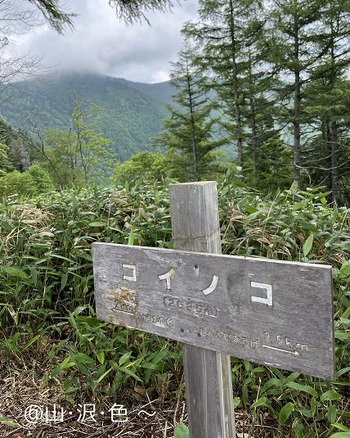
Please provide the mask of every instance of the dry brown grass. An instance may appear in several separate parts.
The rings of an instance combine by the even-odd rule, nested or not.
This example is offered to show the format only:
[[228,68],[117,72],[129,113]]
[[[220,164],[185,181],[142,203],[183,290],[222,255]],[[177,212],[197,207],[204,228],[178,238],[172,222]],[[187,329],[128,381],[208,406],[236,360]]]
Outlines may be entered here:
[[[45,365],[34,360],[30,364],[27,357],[27,362],[11,361],[11,367],[3,361],[0,367],[0,417],[5,417],[13,422],[14,426],[0,425],[0,438],[87,438],[169,438],[174,436],[174,427],[180,422],[187,422],[186,406],[183,394],[176,400],[148,399],[147,392],[138,387],[121,393],[117,402],[128,408],[128,421],[124,423],[113,423],[108,412],[114,402],[105,400],[104,406],[96,405],[94,417],[96,422],[91,421],[88,415],[86,421],[78,421],[80,407],[71,405],[61,393],[59,381],[52,380],[49,386],[41,388],[42,378],[47,370]],[[274,424],[269,425],[272,419],[267,417],[258,419],[260,424],[252,425],[251,416],[245,411],[241,410],[236,412],[237,438],[259,438],[276,436]],[[32,424],[25,419],[25,410],[32,405],[39,406],[43,412],[43,419]],[[58,409],[58,413],[62,407],[64,411],[63,421],[59,422],[50,421],[54,406]],[[49,409],[49,419],[45,418],[45,409]],[[84,402],[93,405],[91,399]],[[101,416],[101,410],[107,413]]]

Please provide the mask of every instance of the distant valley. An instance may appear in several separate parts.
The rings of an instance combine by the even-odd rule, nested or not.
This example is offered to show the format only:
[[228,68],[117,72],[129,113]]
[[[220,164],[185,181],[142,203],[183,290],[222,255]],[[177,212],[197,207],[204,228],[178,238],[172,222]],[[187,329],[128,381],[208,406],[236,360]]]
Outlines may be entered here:
[[68,130],[71,126],[71,115],[76,105],[81,104],[85,106],[90,103],[96,104],[104,109],[96,119],[96,125],[103,136],[111,140],[113,148],[121,162],[140,151],[150,149],[150,139],[159,134],[164,118],[168,115],[167,106],[171,102],[174,91],[169,82],[154,84],[135,83],[122,79],[105,76],[76,74],[74,75],[47,76],[39,80],[18,82],[7,86],[0,86],[0,116],[17,129],[35,133],[41,136],[49,129]]

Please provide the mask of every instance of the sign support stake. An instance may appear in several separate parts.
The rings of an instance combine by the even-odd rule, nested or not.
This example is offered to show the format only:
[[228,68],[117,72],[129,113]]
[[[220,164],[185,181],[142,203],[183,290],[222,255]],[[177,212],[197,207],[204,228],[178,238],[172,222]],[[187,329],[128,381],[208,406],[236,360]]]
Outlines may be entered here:
[[[236,438],[233,399],[231,367],[230,357],[221,353],[185,344],[183,350],[187,405],[189,420],[190,438],[197,438],[220,438]],[[198,182],[199,183],[172,184],[169,189],[172,224],[173,242],[174,249],[181,250],[221,254],[221,245],[216,182]]]

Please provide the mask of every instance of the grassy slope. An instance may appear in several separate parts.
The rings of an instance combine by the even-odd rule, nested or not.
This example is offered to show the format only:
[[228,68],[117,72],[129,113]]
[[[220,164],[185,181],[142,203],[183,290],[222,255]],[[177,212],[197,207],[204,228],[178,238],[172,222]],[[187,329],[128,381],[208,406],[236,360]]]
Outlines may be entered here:
[[[44,195],[37,199],[19,202],[12,198],[0,206],[0,292],[2,297],[0,307],[0,356],[4,358],[0,367],[0,380],[16,366],[26,368],[23,373],[35,376],[46,389],[61,384],[62,396],[75,407],[81,400],[112,403],[113,395],[122,403],[131,402],[128,397],[136,388],[144,399],[178,400],[177,405],[182,405],[181,355],[175,343],[136,331],[109,325],[95,319],[93,299],[93,276],[91,258],[91,242],[99,241],[169,247],[171,239],[168,193],[165,186],[144,185],[124,189],[91,190]],[[299,193],[297,200],[290,191],[279,194],[275,199],[265,199],[233,183],[220,185],[219,194],[223,251],[230,254],[260,256],[278,259],[332,264],[334,285],[336,360],[337,377],[332,383],[296,373],[291,373],[232,358],[232,372],[238,419],[244,412],[249,412],[249,422],[238,428],[251,436],[301,438],[327,438],[339,430],[350,432],[349,393],[350,315],[349,210],[328,208],[324,195],[309,191]],[[17,421],[20,414],[6,410],[3,415]],[[33,369],[40,362],[43,372]],[[26,401],[33,403],[36,393]],[[144,433],[143,437],[156,436]],[[313,235],[312,246],[308,243]]]

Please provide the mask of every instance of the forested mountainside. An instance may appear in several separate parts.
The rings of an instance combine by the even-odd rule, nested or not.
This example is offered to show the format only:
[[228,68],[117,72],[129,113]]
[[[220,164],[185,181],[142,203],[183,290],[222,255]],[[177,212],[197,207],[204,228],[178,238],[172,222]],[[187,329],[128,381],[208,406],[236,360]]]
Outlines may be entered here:
[[149,84],[138,82],[134,82],[121,78],[115,79],[128,87],[132,88],[141,92],[147,94],[156,99],[167,104],[173,103],[173,96],[176,91],[171,85],[170,81],[158,83]]
[[0,86],[0,115],[10,124],[16,128],[42,135],[50,129],[67,130],[70,126],[71,116],[76,105],[96,104],[103,109],[96,111],[94,122],[103,136],[111,140],[114,149],[120,161],[124,161],[134,154],[148,148],[150,138],[157,135],[167,114],[166,103],[171,101],[172,89],[169,83],[149,84],[133,83],[129,81],[100,75],[70,75],[50,75],[37,80],[19,82],[6,86]]

